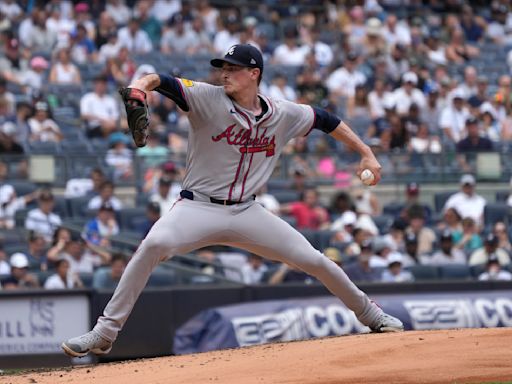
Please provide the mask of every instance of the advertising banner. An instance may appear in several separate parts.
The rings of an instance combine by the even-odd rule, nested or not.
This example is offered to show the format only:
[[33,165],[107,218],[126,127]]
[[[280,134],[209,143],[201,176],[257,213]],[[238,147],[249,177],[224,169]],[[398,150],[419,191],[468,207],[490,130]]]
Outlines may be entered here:
[[[336,298],[332,296],[304,299],[265,301],[218,307],[201,312],[176,330],[174,342],[174,353],[182,354],[261,344],[278,341],[286,341],[365,332],[370,330],[359,322],[352,311],[348,309]],[[489,327],[512,327],[512,291],[484,291],[477,292],[408,294],[398,295],[377,295],[371,296],[384,311],[400,319],[407,330]]]
[[87,295],[75,295],[71,296],[47,296],[4,298],[0,301],[0,355],[21,355],[62,353],[60,346],[62,341],[74,336],[85,333],[89,330],[89,301]]

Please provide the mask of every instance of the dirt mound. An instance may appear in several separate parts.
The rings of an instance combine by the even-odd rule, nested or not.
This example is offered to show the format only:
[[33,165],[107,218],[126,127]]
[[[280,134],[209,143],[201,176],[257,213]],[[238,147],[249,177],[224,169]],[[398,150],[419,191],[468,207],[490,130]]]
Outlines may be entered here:
[[23,384],[33,383],[44,384],[75,383],[169,384],[214,383],[230,384],[293,383],[310,384],[361,383],[429,383],[452,382],[464,383],[512,380],[512,329],[499,328],[495,329],[475,329],[407,332],[398,334],[369,334],[276,344],[183,356],[177,356],[84,367],[58,371],[25,374],[14,376],[0,376],[0,383]]

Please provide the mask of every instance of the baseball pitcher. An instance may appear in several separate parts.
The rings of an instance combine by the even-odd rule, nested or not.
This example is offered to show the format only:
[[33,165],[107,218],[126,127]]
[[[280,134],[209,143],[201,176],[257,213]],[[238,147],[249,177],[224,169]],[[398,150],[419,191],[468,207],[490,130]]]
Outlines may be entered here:
[[386,314],[350,281],[342,269],[316,249],[295,229],[280,218],[266,210],[254,200],[255,192],[267,182],[286,143],[294,137],[307,135],[313,129],[319,129],[339,140],[361,155],[358,173],[367,168],[375,175],[374,184],[380,180],[380,165],[371,151],[345,123],[323,109],[270,98],[257,93],[263,70],[262,54],[254,46],[241,44],[230,47],[224,57],[211,60],[211,65],[221,69],[222,87],[160,74],[150,74],[136,80],[127,88],[120,91],[126,107],[129,126],[136,146],[145,146],[149,118],[145,94],[154,90],[175,101],[179,107],[187,113],[191,125],[185,175],[181,197],[172,208],[157,221],[141,244],[128,265],[110,301],[92,331],[64,342],[61,346],[68,355],[76,357],[84,356],[88,353],[104,354],[109,352],[155,266],[176,254],[184,254],[205,246],[219,244],[241,248],[269,259],[282,262],[300,269],[315,277],[350,308],[361,322],[377,332],[403,331],[403,326],[400,320]]

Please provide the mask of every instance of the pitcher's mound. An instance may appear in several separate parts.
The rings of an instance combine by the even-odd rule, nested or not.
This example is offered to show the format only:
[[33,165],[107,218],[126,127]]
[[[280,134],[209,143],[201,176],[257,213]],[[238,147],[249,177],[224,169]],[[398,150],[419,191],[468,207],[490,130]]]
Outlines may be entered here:
[[476,329],[433,331],[418,331],[393,334],[373,334],[331,338],[288,343],[283,343],[191,355],[168,357],[77,368],[70,370],[35,373],[14,376],[0,377],[1,383],[24,384],[32,383],[45,384],[73,383],[170,384],[218,383],[223,384],[283,383],[292,384],[384,383],[430,383],[455,382],[460,383],[502,381],[512,380],[512,328]]

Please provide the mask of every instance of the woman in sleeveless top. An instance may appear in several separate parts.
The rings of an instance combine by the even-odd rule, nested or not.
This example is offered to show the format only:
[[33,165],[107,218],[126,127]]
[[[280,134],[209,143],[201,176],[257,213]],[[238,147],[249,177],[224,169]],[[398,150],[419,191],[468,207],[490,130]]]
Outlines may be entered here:
[[70,61],[70,55],[67,49],[64,48],[58,51],[56,61],[53,65],[50,73],[49,80],[50,83],[63,84],[81,84],[81,78],[80,73],[76,65]]

